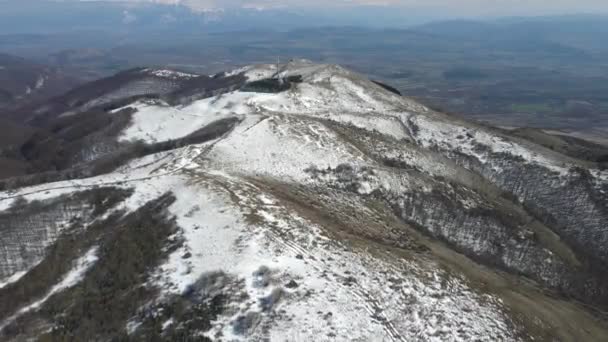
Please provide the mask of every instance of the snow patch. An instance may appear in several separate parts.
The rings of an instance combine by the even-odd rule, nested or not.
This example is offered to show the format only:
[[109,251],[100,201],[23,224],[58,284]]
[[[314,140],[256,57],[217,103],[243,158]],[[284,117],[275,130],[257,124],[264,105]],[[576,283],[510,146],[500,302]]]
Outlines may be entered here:
[[88,269],[94,265],[98,259],[97,252],[99,247],[93,247],[83,256],[76,260],[74,268],[68,272],[58,284],[54,285],[44,297],[34,302],[23,308],[0,324],[0,330],[4,329],[7,325],[11,323],[20,316],[26,313],[39,308],[53,295],[71,287],[72,287],[82,280]]
[[[418,131],[415,135],[421,145],[427,148],[435,146],[445,150],[457,151],[469,155],[474,156],[483,164],[491,163],[492,154],[499,153],[504,153],[512,156],[521,158],[527,162],[537,164],[564,176],[569,173],[569,167],[566,163],[550,158],[505,137],[496,134],[492,134],[481,129],[475,129],[427,116],[416,115],[409,118],[417,126]],[[494,170],[498,171],[497,165]]]
[[1,289],[11,284],[16,282],[20,279],[26,274],[27,274],[28,270],[22,270],[24,271],[17,272],[15,273],[11,276],[4,280],[5,281],[0,282],[0,289]]
[[46,77],[47,76],[39,76],[37,80],[35,85],[35,89],[39,89],[43,87],[45,85]]
[[[220,335],[231,341],[245,341],[266,337],[272,340],[290,340],[296,337],[305,340],[324,335],[336,341],[365,340],[380,340],[401,341],[414,339],[466,341],[478,339],[499,340],[516,340],[505,320],[498,301],[492,297],[476,294],[457,278],[443,281],[448,276],[436,270],[434,265],[422,265],[406,262],[391,263],[392,257],[381,258],[325,237],[322,228],[280,205],[278,200],[271,195],[243,181],[233,182],[231,178],[214,178],[224,186],[210,187],[189,194],[179,191],[181,199],[172,212],[180,215],[179,225],[185,227],[186,248],[194,254],[184,262],[182,249],[158,272],[175,278],[172,282],[182,285],[168,288],[172,293],[183,290],[203,272],[222,271],[244,281],[248,301],[227,304],[230,310],[215,321],[207,336],[211,337]],[[247,316],[259,320],[264,329],[250,329],[246,324]],[[201,228],[210,232],[195,236],[192,229],[202,222],[210,227]],[[261,221],[249,222],[241,220],[244,216],[254,214]],[[230,201],[206,199],[210,195],[223,197],[234,196]],[[179,273],[179,263],[188,266],[189,272]],[[270,278],[261,280],[260,269]],[[205,238],[214,232],[221,236]],[[190,213],[185,221],[184,212]],[[196,251],[208,254],[195,255]],[[270,324],[262,323],[272,319]],[[201,206],[197,211],[193,206]]]
[[128,106],[137,110],[132,116],[131,125],[123,131],[119,139],[123,141],[141,140],[150,143],[165,141],[184,137],[196,131],[217,120],[255,112],[247,105],[248,95],[244,93],[235,92],[226,95],[222,95],[197,101],[185,107],[173,107],[143,102],[138,102]]
[[181,72],[173,70],[165,69],[145,69],[141,72],[146,73],[159,77],[163,78],[176,79],[190,79],[200,77],[200,75],[193,74],[189,73]]
[[[204,185],[190,184],[183,184],[173,191],[177,198],[176,202],[169,208],[170,212],[177,217],[177,223],[182,230],[180,238],[184,239],[183,247],[170,255],[168,261],[160,267],[157,273],[157,285],[171,293],[181,294],[203,274],[218,270],[229,270],[238,268],[240,263],[253,261],[245,257],[237,244],[238,239],[246,234],[244,219],[230,204],[230,199],[215,190]],[[253,250],[248,251],[255,254]]]
[[314,165],[320,168],[334,168],[345,161],[355,164],[366,164],[372,162],[364,154],[342,140],[332,131],[319,122],[305,120],[294,117],[280,117],[276,116],[263,119],[251,127],[241,125],[229,136],[217,143],[207,156],[208,162],[213,168],[223,170],[237,174],[262,175],[269,175],[286,180],[303,181],[309,177],[304,170]]
[[[194,102],[186,106],[178,107],[171,107],[167,105],[140,101],[128,106],[138,110],[133,115],[132,123],[121,135],[121,140],[129,140],[138,139],[147,142],[157,142],[183,137],[216,120],[232,116],[289,114],[299,116],[304,115],[350,123],[364,129],[374,130],[401,139],[408,136],[397,118],[397,113],[414,109],[424,110],[420,106],[411,101],[387,91],[377,85],[339,67],[328,65],[316,65],[302,62],[286,64],[284,72],[286,76],[295,75],[303,76],[305,82],[296,84],[291,90],[275,94],[244,92],[235,91]],[[275,65],[261,65],[237,69],[225,75],[229,76],[244,73],[249,81],[271,77],[277,70]]]

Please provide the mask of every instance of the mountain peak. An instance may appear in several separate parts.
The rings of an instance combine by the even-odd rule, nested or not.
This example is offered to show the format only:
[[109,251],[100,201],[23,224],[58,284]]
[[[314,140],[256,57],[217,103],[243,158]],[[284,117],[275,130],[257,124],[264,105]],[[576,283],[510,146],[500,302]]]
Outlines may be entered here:
[[[285,63],[253,65],[214,75],[194,75],[166,69],[135,69],[81,88],[42,108],[36,122],[53,133],[28,142],[23,150],[41,169],[45,162],[56,170],[4,182],[0,198],[0,219],[5,247],[0,253],[0,330],[5,340],[36,337],[83,336],[88,339],[176,339],[202,336],[206,340],[307,340],[324,336],[331,340],[524,340],[573,337],[598,340],[608,330],[585,309],[568,303],[569,297],[599,308],[608,308],[606,266],[608,173],[597,164],[569,157],[503,131],[460,120],[432,110],[344,67],[294,60]],[[48,153],[56,142],[63,154]],[[544,291],[566,294],[560,300]],[[37,158],[60,154],[61,160]]]

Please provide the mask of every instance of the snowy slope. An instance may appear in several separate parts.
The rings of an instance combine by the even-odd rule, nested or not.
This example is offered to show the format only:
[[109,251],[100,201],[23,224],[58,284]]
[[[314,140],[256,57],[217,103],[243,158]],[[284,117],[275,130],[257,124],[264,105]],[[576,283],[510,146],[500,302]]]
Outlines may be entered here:
[[[219,317],[207,335],[229,340],[253,340],[269,337],[273,340],[308,339],[321,335],[333,340],[408,340],[413,337],[458,340],[482,339],[489,340],[514,338],[497,299],[471,290],[462,280],[444,274],[431,263],[396,263],[389,252],[375,256],[346,242],[332,241],[320,227],[282,206],[278,200],[238,175],[209,170],[192,162],[177,172],[169,163],[161,165],[171,171],[128,179],[115,174],[75,183],[55,184],[37,189],[24,189],[22,197],[42,199],[42,191],[48,196],[97,184],[110,184],[119,180],[136,191],[123,205],[133,209],[167,191],[173,191],[178,199],[169,211],[176,217],[184,243],[181,248],[169,255],[167,262],[156,271],[152,283],[168,294],[182,294],[204,274],[221,271],[243,281],[243,289],[251,300],[232,303],[224,316]],[[259,331],[251,327],[244,335],[234,325],[244,317],[257,317],[261,324],[269,325],[269,330]],[[15,315],[21,315],[43,304],[47,297],[69,285],[63,281],[53,287],[46,297],[19,310]],[[260,305],[265,299],[281,294],[271,309]],[[246,219],[250,214],[262,218],[254,224]],[[292,280],[298,283],[297,289],[285,287]],[[352,331],[353,324],[367,327],[360,331]],[[279,318],[270,314],[268,310],[281,310]],[[350,284],[350,275],[356,275],[356,283]],[[5,320],[4,325],[13,322],[14,316]],[[290,322],[303,318],[302,323],[295,325]],[[403,312],[408,312],[408,320],[403,320]],[[191,258],[182,258],[190,252]],[[446,285],[444,278],[451,279]]]
[[[543,294],[541,290],[560,290],[586,303],[596,300],[601,306],[606,299],[604,276],[584,267],[587,255],[572,247],[588,238],[583,233],[568,235],[538,217],[522,205],[532,192],[543,195],[536,199],[540,208],[560,208],[555,199],[576,188],[578,201],[594,219],[583,222],[600,242],[607,237],[598,227],[605,224],[605,203],[591,197],[607,188],[607,172],[484,127],[452,119],[392,93],[357,74],[340,67],[295,60],[277,70],[275,65],[249,66],[216,77],[242,76],[254,82],[277,75],[303,77],[286,91],[271,93],[231,91],[173,106],[162,100],[138,100],[126,106],[137,110],[116,139],[123,144],[139,141],[151,145],[185,138],[222,119],[239,118],[237,125],[224,134],[201,143],[179,145],[122,163],[114,171],[91,178],[69,180],[0,192],[0,216],[33,217],[29,210],[19,211],[16,203],[48,203],[82,192],[110,188],[129,192],[113,202],[92,197],[90,207],[98,216],[63,217],[82,229],[37,236],[36,245],[53,246],[66,234],[94,234],[97,224],[107,224],[102,231],[130,230],[147,205],[171,193],[172,200],[162,213],[177,228],[163,241],[162,256],[149,264],[133,288],[146,289],[147,296],[125,315],[113,337],[138,339],[198,337],[221,341],[509,341],[573,337],[592,340],[608,331],[603,322],[591,320],[587,310]],[[45,312],[46,305],[55,305],[53,297],[74,300],[87,291],[77,284],[95,275],[97,264],[107,265],[100,236],[94,245],[87,246],[67,274],[50,279],[38,297],[24,299],[14,308],[0,310],[3,337],[17,340],[67,328]],[[15,265],[0,281],[0,297],[40,271],[37,263],[14,263],[21,259],[17,249],[2,254]],[[513,179],[514,168],[551,180],[551,187],[530,191],[535,181],[524,177]],[[170,80],[197,77],[168,70],[143,70]],[[575,170],[588,167],[589,187],[581,186]],[[535,284],[510,285],[521,276]],[[14,244],[25,243],[17,233]],[[581,281],[588,290],[580,290]]]

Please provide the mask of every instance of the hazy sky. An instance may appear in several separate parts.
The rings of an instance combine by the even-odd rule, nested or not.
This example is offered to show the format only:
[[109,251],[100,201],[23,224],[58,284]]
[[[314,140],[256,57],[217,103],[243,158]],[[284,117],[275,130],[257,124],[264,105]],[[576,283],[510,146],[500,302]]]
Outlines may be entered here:
[[[430,15],[447,16],[468,16],[472,17],[481,16],[544,15],[589,13],[594,14],[608,14],[608,0],[37,0],[44,1],[68,3],[76,1],[115,2],[121,2],[131,4],[146,3],[182,4],[199,11],[238,7],[265,9],[270,8],[318,8],[322,9],[346,7],[354,8],[369,5],[385,7],[400,14],[415,13],[425,13]],[[0,0],[0,15],[4,6],[10,5],[14,7],[31,5],[35,4],[36,0]]]
[[204,9],[231,7],[267,8],[276,7],[316,7],[341,6],[374,5],[399,7],[404,8],[429,9],[435,8],[442,12],[447,11],[462,14],[480,15],[487,14],[497,15],[528,14],[559,14],[608,12],[608,0],[329,0],[218,0],[127,0],[133,2],[183,3],[193,8]]

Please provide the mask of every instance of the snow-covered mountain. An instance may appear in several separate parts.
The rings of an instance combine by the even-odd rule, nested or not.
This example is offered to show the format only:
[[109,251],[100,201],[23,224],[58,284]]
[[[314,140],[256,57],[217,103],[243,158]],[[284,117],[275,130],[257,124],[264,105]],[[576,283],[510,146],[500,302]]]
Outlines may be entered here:
[[[598,164],[568,157],[502,131],[440,114],[342,67],[294,60],[284,66],[256,65],[210,76],[155,69],[135,69],[70,94],[37,110],[30,121],[51,129],[63,155],[42,173],[3,181],[0,196],[0,329],[4,340],[37,338],[89,340],[129,339],[142,340],[295,341],[471,341],[568,340],[601,341],[608,337],[608,327],[600,312],[608,307],[608,206],[608,172]],[[94,124],[84,132],[78,123],[95,117]],[[30,154],[43,154],[39,143]]]

